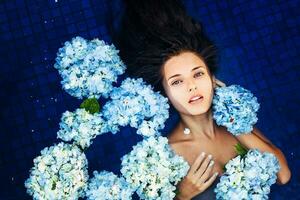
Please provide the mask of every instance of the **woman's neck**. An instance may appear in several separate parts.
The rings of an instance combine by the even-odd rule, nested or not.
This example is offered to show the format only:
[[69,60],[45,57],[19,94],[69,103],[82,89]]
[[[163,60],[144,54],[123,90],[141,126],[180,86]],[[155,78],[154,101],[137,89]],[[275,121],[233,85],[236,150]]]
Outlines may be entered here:
[[214,139],[216,135],[215,132],[215,126],[212,114],[212,110],[210,107],[209,111],[201,115],[196,115],[198,116],[180,114],[181,119],[179,125],[182,130],[184,130],[184,128],[189,128],[191,132],[188,136],[190,137],[191,136],[196,138],[199,137],[203,138],[204,137],[208,139]]

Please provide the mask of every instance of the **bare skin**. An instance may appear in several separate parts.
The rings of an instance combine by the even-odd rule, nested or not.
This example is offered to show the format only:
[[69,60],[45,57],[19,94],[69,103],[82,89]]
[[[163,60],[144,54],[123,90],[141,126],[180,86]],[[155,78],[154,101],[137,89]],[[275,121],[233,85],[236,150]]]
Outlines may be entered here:
[[236,152],[234,150],[234,146],[238,143],[237,139],[233,136],[223,127],[216,125],[216,137],[211,139],[203,137],[196,137],[188,135],[184,135],[182,131],[183,129],[180,122],[170,135],[169,139],[169,143],[173,150],[179,155],[185,158],[188,163],[191,166],[199,155],[204,151],[207,155],[211,154],[214,161],[215,161],[213,169],[213,173],[218,172],[219,174],[223,173],[223,166],[231,159],[236,156]]
[[[183,125],[179,122],[175,128],[170,134],[168,138],[170,145],[177,155],[181,156],[188,162],[191,167],[186,177],[180,182],[178,186],[179,190],[179,195],[177,195],[177,199],[182,199],[186,200],[192,198],[200,193],[204,192],[215,180],[218,175],[221,176],[223,172],[223,168],[226,163],[231,159],[237,156],[234,147],[239,141],[223,127],[218,125],[214,124],[215,128],[215,137],[211,138],[206,137],[199,134],[189,135],[183,134]],[[199,172],[195,174],[195,168],[199,168]],[[204,151],[204,157],[200,154]],[[211,159],[210,160],[209,155],[212,155]],[[211,166],[208,165],[211,163]]]
[[[224,85],[221,81],[217,80],[210,72],[208,68],[201,58],[197,54],[190,52],[183,52],[178,55],[174,56],[167,60],[163,67],[163,79],[162,83],[165,91],[168,98],[179,114],[181,119],[179,123],[172,133],[170,133],[168,137],[170,145],[177,154],[182,156],[190,165],[190,169],[188,173],[178,185],[179,193],[175,198],[187,200],[190,199],[206,190],[212,184],[217,177],[213,174],[217,171],[220,176],[223,167],[229,160],[236,156],[234,149],[234,144],[240,143],[249,149],[258,149],[263,152],[269,152],[274,154],[278,159],[281,168],[277,174],[278,178],[276,183],[285,184],[290,180],[291,174],[283,152],[275,146],[255,127],[251,133],[234,136],[223,127],[217,126],[212,117],[211,106],[215,87]],[[187,135],[182,134],[185,126],[191,130],[191,134]],[[200,156],[201,152],[205,152],[205,156]]]

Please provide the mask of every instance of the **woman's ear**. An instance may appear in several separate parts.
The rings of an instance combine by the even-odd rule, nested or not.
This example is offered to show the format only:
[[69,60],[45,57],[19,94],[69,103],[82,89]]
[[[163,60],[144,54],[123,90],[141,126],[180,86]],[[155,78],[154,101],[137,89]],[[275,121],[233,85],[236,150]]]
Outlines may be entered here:
[[214,75],[212,75],[213,88],[216,88],[217,86],[216,79]]
[[213,75],[212,76],[213,88],[220,87],[224,87],[227,85],[218,79]]
[[220,87],[224,87],[227,85],[225,83],[215,78],[215,82],[216,86]]

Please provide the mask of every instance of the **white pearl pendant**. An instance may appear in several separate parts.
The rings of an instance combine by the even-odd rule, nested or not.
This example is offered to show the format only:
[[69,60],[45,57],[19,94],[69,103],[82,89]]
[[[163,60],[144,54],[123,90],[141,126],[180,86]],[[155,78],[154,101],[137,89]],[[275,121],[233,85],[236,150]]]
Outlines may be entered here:
[[184,131],[183,131],[185,135],[191,134],[189,133],[191,132],[189,128],[184,128]]

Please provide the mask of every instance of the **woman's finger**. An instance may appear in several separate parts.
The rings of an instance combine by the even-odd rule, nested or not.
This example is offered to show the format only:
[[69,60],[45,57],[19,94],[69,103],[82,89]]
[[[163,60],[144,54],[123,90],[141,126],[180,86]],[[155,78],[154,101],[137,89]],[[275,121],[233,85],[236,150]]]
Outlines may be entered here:
[[202,152],[196,159],[192,165],[189,171],[189,173],[194,174],[197,170],[203,161],[205,157],[205,152]]
[[205,190],[214,182],[218,174],[218,172],[217,172],[213,174],[207,181],[202,184],[202,189]]
[[194,175],[197,180],[199,179],[206,170],[212,158],[212,155],[208,155],[201,165],[195,173],[195,175]]
[[198,180],[197,182],[201,183],[199,184],[206,182],[207,180],[211,175],[213,169],[214,163],[214,162],[215,161],[211,160],[208,166],[205,171],[202,175]]

